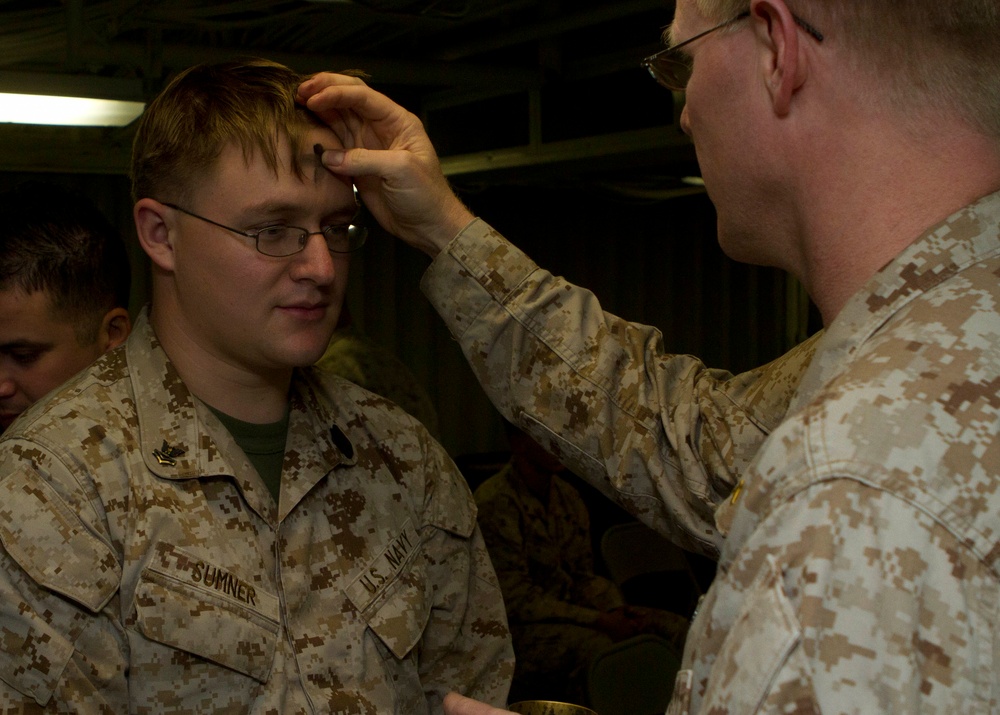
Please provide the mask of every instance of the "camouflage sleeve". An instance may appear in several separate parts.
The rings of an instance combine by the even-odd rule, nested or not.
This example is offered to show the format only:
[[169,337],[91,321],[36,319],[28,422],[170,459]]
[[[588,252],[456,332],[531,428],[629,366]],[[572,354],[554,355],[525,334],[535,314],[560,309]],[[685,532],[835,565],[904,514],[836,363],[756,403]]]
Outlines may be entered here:
[[715,556],[722,542],[714,511],[730,492],[769,431],[780,422],[815,346],[811,340],[770,365],[738,376],[710,369],[691,356],[664,354],[660,332],[653,328],[627,322],[602,311],[595,296],[542,270],[482,221],[473,222],[432,262],[421,286],[455,336],[483,386],[498,409],[529,432],[573,470],[657,530],[692,550]]
[[[126,712],[128,708],[124,633],[109,604],[117,592],[121,571],[114,551],[79,514],[88,510],[81,495],[64,492],[32,466],[8,455],[0,466],[0,670],[0,711],[7,713],[25,712],[82,713]],[[31,458],[44,466],[47,457],[38,449]]]
[[676,712],[748,713],[840,713],[989,712],[992,654],[981,649],[990,637],[996,602],[987,598],[993,578],[987,565],[928,514],[897,495],[853,479],[820,481],[772,510],[729,563],[724,562],[691,630],[701,636],[689,655],[698,671],[711,674],[677,694]]
[[429,565],[428,584],[433,600],[430,616],[421,641],[420,676],[431,713],[441,713],[444,696],[451,690],[497,706],[504,706],[513,672],[514,658],[502,595],[480,531],[476,523],[475,505],[465,480],[441,447],[431,441],[431,456],[427,464],[428,486],[425,506],[426,522],[434,531],[425,545]]
[[[529,556],[518,521],[519,513],[516,507],[503,505],[503,497],[499,497],[488,505],[484,505],[480,513],[479,522],[489,548],[489,553],[500,581],[508,614],[515,623],[557,622],[591,624],[599,617],[599,611],[572,603],[552,592],[558,587],[546,589],[542,587],[532,573],[529,562]],[[567,596],[573,586],[569,582],[561,585]]]

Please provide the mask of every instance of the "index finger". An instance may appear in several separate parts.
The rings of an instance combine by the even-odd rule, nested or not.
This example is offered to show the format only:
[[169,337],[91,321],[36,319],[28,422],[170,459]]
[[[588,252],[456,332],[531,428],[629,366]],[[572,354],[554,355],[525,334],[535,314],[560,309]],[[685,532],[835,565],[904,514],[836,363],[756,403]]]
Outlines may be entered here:
[[387,97],[371,88],[362,80],[356,77],[331,73],[320,73],[302,83],[298,91],[298,98],[308,109],[320,115],[330,111],[351,112],[355,113],[364,120],[376,122],[395,118],[398,113],[403,111],[397,104]]
[[310,97],[327,87],[336,86],[365,86],[365,83],[359,77],[329,72],[320,72],[305,80],[299,85],[298,92],[298,98],[304,102]]

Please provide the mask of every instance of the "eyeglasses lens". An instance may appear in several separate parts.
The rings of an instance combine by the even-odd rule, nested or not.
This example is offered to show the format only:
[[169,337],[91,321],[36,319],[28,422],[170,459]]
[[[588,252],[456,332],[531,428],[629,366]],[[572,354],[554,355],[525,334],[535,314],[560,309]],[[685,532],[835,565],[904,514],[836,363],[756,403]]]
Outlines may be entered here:
[[644,64],[651,75],[660,85],[672,91],[684,91],[691,77],[692,65],[690,58],[681,52],[670,49],[666,49],[646,59]]
[[332,226],[324,230],[324,236],[330,251],[337,253],[350,253],[362,248],[367,238],[368,232],[366,227],[352,224],[348,225]]

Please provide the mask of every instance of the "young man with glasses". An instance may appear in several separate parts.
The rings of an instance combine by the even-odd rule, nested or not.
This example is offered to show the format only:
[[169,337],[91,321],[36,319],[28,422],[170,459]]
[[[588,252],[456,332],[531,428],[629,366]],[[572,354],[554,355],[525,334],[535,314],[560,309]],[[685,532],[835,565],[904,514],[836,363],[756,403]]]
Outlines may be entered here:
[[[646,62],[659,81],[687,94],[680,122],[695,144],[709,195],[717,207],[719,241],[729,256],[787,269],[806,285],[826,324],[806,373],[791,386],[791,406],[774,398],[745,421],[731,420],[747,375],[722,385],[696,361],[663,354],[656,331],[602,314],[593,297],[539,269],[453,198],[417,120],[356,80],[321,74],[301,87],[302,101],[337,127],[350,150],[325,153],[326,167],[355,176],[363,199],[388,229],[435,257],[423,286],[453,331],[497,406],[578,472],[687,545],[719,552],[719,574],[693,622],[669,713],[993,712],[1000,702],[1000,577],[995,558],[1000,522],[1000,135],[1000,15],[993,0],[874,2],[855,0],[678,0],[669,38],[678,51]],[[454,697],[452,713],[490,712],[488,708]],[[727,474],[741,477],[728,495],[719,492]]]
[[0,453],[0,626],[0,709],[96,712],[275,712],[439,713],[445,692],[458,689],[499,705],[506,696],[513,660],[499,588],[478,530],[471,495],[457,468],[417,421],[392,404],[337,377],[308,368],[325,350],[343,301],[350,257],[364,242],[353,185],[322,167],[313,146],[340,146],[334,134],[293,99],[301,77],[273,62],[253,61],[194,67],[180,75],[150,104],[136,131],[132,168],[137,234],[153,265],[152,300],[123,349],[94,364],[6,434]]

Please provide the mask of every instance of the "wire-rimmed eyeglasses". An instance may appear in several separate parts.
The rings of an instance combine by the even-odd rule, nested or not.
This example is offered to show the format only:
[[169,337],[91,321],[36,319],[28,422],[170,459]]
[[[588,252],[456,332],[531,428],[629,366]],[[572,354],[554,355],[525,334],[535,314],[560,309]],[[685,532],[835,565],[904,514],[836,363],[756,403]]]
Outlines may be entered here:
[[[719,30],[730,26],[750,16],[750,11],[744,11],[734,17],[696,35],[676,45],[664,49],[644,59],[641,64],[659,84],[673,91],[684,91],[691,77],[692,69],[692,59],[689,54],[680,50],[691,43]],[[815,27],[798,17],[793,15],[794,22],[818,42],[823,42],[824,36]]]
[[277,224],[259,229],[246,231],[230,227],[168,202],[161,202],[162,204],[194,218],[245,237],[254,239],[256,250],[265,255],[273,257],[286,257],[303,251],[310,235],[322,235],[330,252],[338,254],[347,254],[359,250],[364,244],[368,235],[367,227],[350,223],[333,224],[323,227],[320,231],[312,232],[300,227]]

